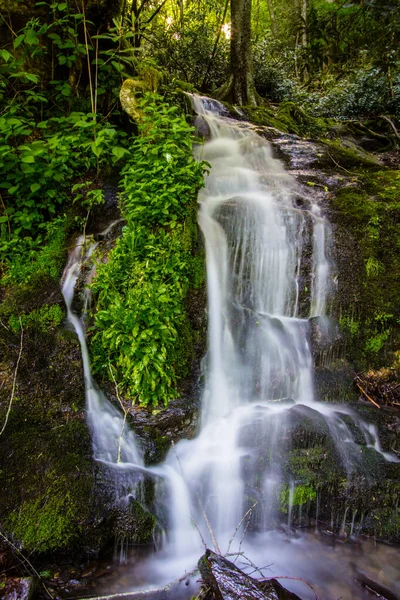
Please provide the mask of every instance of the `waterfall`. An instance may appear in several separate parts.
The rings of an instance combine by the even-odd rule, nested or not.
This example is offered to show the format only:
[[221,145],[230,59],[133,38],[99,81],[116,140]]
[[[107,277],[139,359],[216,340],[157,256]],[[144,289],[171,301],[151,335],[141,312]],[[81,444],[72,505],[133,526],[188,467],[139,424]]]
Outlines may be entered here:
[[[174,469],[179,476],[180,502],[168,504],[171,546],[167,546],[166,553],[182,559],[184,565],[190,547],[192,559],[202,551],[202,539],[211,546],[216,538],[221,551],[238,546],[250,523],[252,531],[265,532],[273,526],[279,508],[280,494],[284,480],[281,462],[281,450],[290,411],[295,405],[324,419],[349,477],[360,453],[345,418],[352,420],[363,433],[367,443],[388,460],[398,460],[393,456],[384,456],[380,448],[376,430],[366,426],[349,407],[318,402],[314,393],[309,317],[324,317],[332,288],[329,252],[330,246],[330,227],[319,206],[311,198],[304,198],[300,209],[295,201],[300,193],[296,182],[273,155],[270,144],[258,134],[250,124],[231,119],[222,105],[207,98],[193,96],[193,103],[203,130],[208,129],[208,139],[196,151],[197,156],[212,166],[199,196],[199,223],[204,236],[206,251],[209,324],[201,429],[196,439],[180,441],[169,454],[162,468]],[[191,505],[190,514],[193,524],[182,530],[180,516],[190,513],[182,509],[182,498]],[[289,490],[289,513],[293,511],[294,481]],[[180,523],[179,536],[181,546],[177,545],[176,523]]]
[[[86,398],[86,410],[88,423],[91,433],[95,459],[115,467],[119,462],[121,467],[131,464],[139,469],[143,469],[143,460],[139,446],[133,432],[126,427],[123,415],[108,400],[97,386],[92,377],[84,324],[82,319],[74,312],[73,307],[75,288],[83,266],[87,263],[97,246],[95,242],[89,243],[84,236],[79,236],[70,254],[68,262],[62,277],[62,291],[67,310],[67,318],[74,328],[80,342],[83,366]],[[106,231],[99,235],[105,235]]]
[[[157,511],[166,525],[163,547],[150,569],[153,583],[157,575],[168,581],[194,566],[206,546],[240,551],[245,535],[253,535],[248,554],[257,562],[265,541],[271,542],[269,531],[276,523],[285,478],[282,462],[282,447],[288,447],[287,434],[290,415],[316,415],[325,422],[349,478],[361,455],[348,422],[356,424],[367,445],[388,461],[399,462],[393,454],[381,451],[376,429],[363,422],[349,406],[319,403],[314,392],[310,318],[325,316],[331,290],[330,227],[320,207],[300,191],[295,180],[273,155],[270,144],[249,124],[231,119],[222,105],[209,99],[193,96],[197,119],[209,133],[207,140],[196,149],[197,157],[210,163],[211,168],[199,197],[199,221],[206,247],[209,326],[200,432],[194,440],[182,440],[173,447],[162,464],[145,468],[139,444],[120,413],[96,386],[91,375],[83,322],[72,309],[75,285],[82,267],[96,247],[92,245],[82,251],[83,238],[79,238],[63,275],[63,292],[69,316],[81,343],[85,379],[88,420],[93,439],[94,457],[123,476],[145,472],[154,476]],[[287,485],[290,528],[293,520],[296,481],[291,479]],[[298,506],[299,524],[303,516],[301,502]],[[317,497],[317,520],[321,500]]]

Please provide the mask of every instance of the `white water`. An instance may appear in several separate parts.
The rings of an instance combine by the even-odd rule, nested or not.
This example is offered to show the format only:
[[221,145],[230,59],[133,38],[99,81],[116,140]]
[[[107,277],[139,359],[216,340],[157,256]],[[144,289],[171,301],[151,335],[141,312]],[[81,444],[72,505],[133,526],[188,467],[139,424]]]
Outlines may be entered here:
[[[222,106],[194,96],[195,109],[208,126],[211,138],[198,150],[198,156],[212,164],[205,187],[199,194],[199,221],[206,244],[209,317],[209,336],[201,428],[196,439],[178,442],[162,465],[145,468],[135,436],[123,423],[123,416],[96,387],[91,376],[83,324],[72,310],[73,292],[81,267],[92,250],[82,255],[80,239],[65,270],[63,289],[69,319],[75,328],[82,347],[89,424],[92,432],[95,458],[122,473],[146,472],[156,475],[156,496],[159,510],[167,521],[167,530],[159,561],[151,563],[152,578],[171,580],[193,566],[203,551],[203,542],[224,552],[241,547],[250,516],[253,530],[263,537],[274,524],[283,480],[281,454],[293,405],[325,419],[349,477],[357,461],[356,445],[349,427],[343,417],[350,418],[364,434],[366,444],[381,454],[386,460],[397,461],[396,457],[381,450],[376,429],[362,422],[349,407],[317,402],[314,392],[309,317],[324,316],[332,287],[329,256],[330,228],[321,210],[310,197],[300,210],[296,205],[297,184],[273,156],[270,145],[249,126],[219,115]],[[289,491],[289,526],[292,518],[296,482],[291,481]],[[246,548],[257,563],[257,549]],[[309,272],[309,289],[305,289],[307,268]]]
[[75,313],[72,307],[76,283],[83,267],[97,247],[96,243],[88,243],[84,236],[80,236],[77,240],[74,248],[71,253],[62,278],[62,292],[67,308],[68,319],[73,326],[80,342],[84,374],[86,401],[86,410],[88,422],[91,433],[95,459],[107,463],[117,463],[119,454],[123,463],[130,463],[143,468],[143,461],[138,444],[132,431],[125,427],[123,415],[108,400],[96,385],[92,378],[84,325],[82,320]]

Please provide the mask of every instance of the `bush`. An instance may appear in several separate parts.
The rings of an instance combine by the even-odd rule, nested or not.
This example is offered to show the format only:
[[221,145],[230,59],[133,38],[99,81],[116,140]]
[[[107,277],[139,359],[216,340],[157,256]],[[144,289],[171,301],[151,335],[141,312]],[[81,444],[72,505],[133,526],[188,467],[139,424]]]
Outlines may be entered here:
[[396,75],[393,82],[394,98],[391,97],[387,74],[377,67],[363,67],[338,80],[326,80],[323,85],[325,89],[315,92],[304,92],[294,91],[293,97],[307,110],[318,116],[323,116],[347,119],[365,117],[387,113],[396,115],[400,119],[400,74]]
[[[148,93],[137,106],[142,116],[139,125],[140,136],[133,142],[131,156],[123,171],[121,205],[127,223],[122,236],[110,254],[108,262],[99,265],[93,287],[97,300],[97,310],[94,316],[94,333],[91,342],[94,370],[99,371],[114,369],[122,388],[133,401],[143,405],[165,403],[177,396],[176,384],[191,355],[187,351],[191,343],[185,306],[185,299],[190,283],[196,279],[198,266],[192,252],[197,232],[195,223],[197,190],[203,185],[204,164],[196,162],[192,156],[193,130],[178,112],[177,108],[164,103],[160,97]],[[186,345],[178,343],[186,331]]]

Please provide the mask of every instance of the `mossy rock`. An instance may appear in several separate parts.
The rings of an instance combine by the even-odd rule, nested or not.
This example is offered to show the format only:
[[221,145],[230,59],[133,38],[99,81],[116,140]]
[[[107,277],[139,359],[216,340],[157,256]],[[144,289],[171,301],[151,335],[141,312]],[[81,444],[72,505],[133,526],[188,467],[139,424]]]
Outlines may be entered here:
[[155,517],[146,510],[143,507],[138,501],[133,500],[124,505],[118,505],[114,529],[117,540],[129,539],[132,544],[146,544],[152,541],[153,534],[156,526],[156,522]]
[[399,328],[400,316],[400,263],[398,249],[400,245],[399,231],[400,217],[400,205],[398,201],[400,190],[400,179],[397,171],[363,169],[350,183],[336,192],[331,199],[331,218],[335,231],[336,246],[335,257],[339,274],[339,289],[335,300],[337,313],[345,338],[348,357],[354,362],[356,370],[394,366],[396,352],[400,343],[400,332]]

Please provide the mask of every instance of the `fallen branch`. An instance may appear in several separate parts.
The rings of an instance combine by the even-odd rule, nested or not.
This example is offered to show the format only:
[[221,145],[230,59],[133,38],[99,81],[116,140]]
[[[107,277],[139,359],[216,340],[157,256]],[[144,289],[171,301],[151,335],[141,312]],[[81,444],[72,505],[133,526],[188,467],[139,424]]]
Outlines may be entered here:
[[350,171],[339,164],[336,161],[331,155],[328,151],[327,153],[328,155],[333,162],[337,167],[350,174],[351,175],[358,175],[357,173],[353,172]]
[[20,344],[18,356],[16,366],[14,373],[12,389],[11,395],[4,423],[2,428],[0,432],[0,437],[4,431],[8,421],[14,399],[16,384],[17,375],[20,361],[22,355],[23,345],[23,329],[21,317],[19,319],[21,329]]
[[379,404],[370,397],[367,393],[361,386],[357,381],[356,384],[356,385],[365,397],[374,405],[378,408],[380,409],[381,408]]

